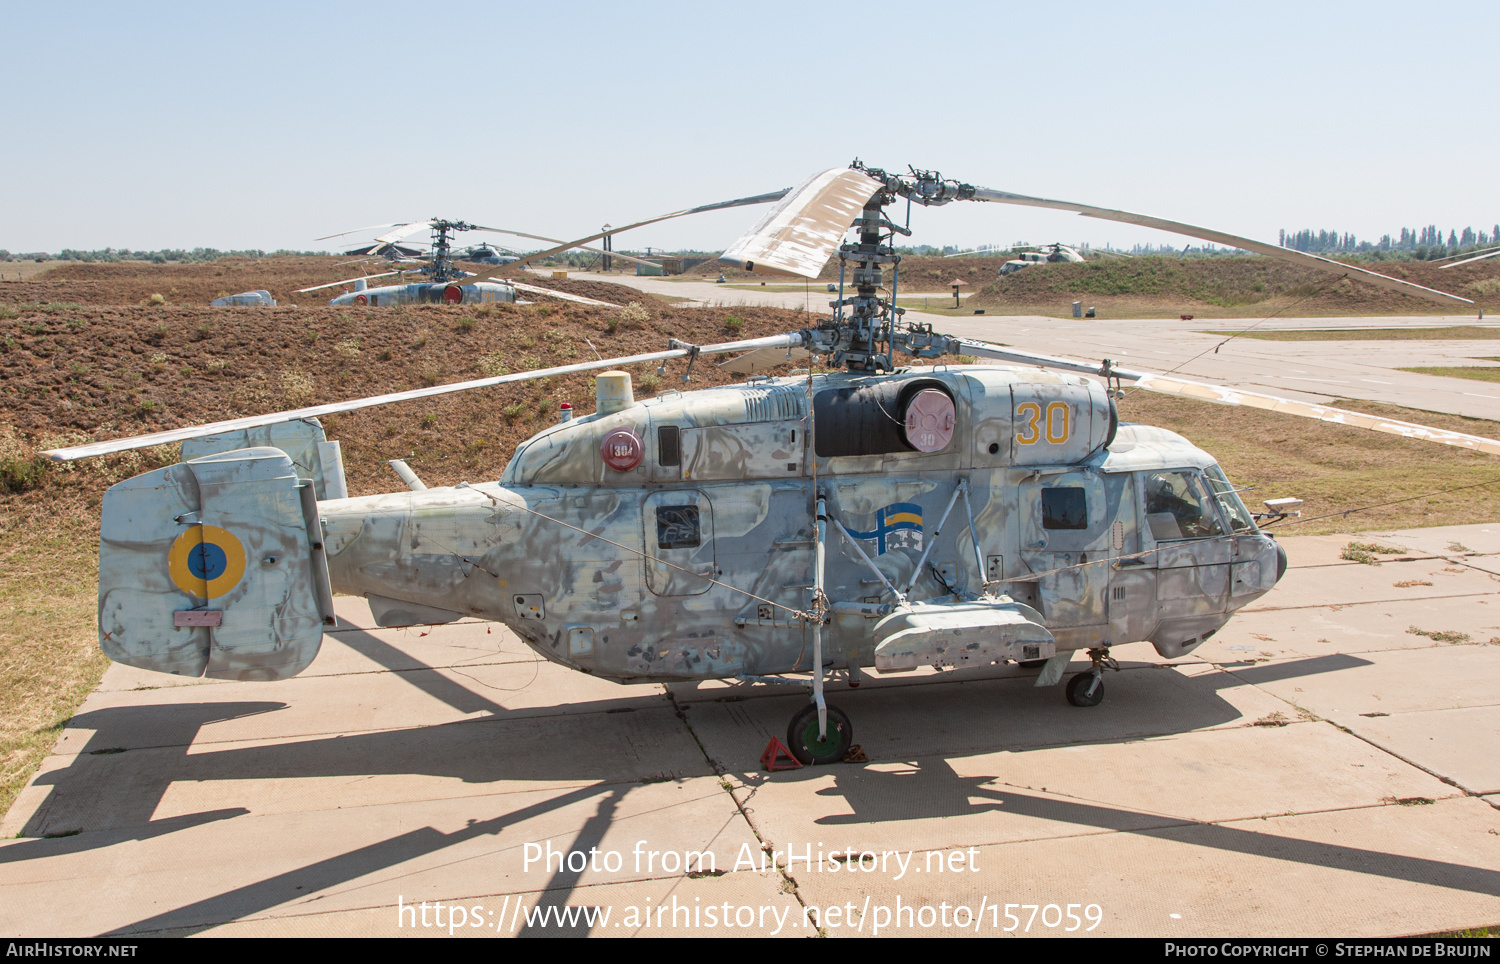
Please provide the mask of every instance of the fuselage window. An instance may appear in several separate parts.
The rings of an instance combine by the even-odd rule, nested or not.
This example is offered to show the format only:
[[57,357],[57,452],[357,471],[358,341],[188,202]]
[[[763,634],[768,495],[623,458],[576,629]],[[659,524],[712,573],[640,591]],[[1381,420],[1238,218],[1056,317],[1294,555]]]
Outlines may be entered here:
[[1062,529],[1082,530],[1088,528],[1088,519],[1085,488],[1079,487],[1054,487],[1042,489],[1043,528],[1051,530]]
[[657,533],[658,547],[664,549],[694,548],[701,545],[701,536],[699,509],[695,504],[686,506],[660,506],[656,508]]
[[1197,471],[1179,471],[1154,472],[1146,477],[1145,498],[1146,516],[1153,538],[1160,541],[1223,535],[1224,529],[1215,509],[1215,504]]

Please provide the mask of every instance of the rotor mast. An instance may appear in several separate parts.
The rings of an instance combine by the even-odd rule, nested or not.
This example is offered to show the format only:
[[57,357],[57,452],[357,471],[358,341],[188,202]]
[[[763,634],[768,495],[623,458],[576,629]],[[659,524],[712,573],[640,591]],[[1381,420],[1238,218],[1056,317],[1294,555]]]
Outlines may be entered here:
[[432,282],[446,282],[459,277],[460,273],[454,268],[451,253],[451,242],[448,232],[472,230],[475,226],[462,221],[452,221],[434,218],[429,222],[432,229],[432,255],[431,276]]
[[[974,187],[942,178],[940,173],[909,168],[909,174],[891,174],[881,169],[868,167],[857,159],[850,166],[883,184],[870,198],[852,227],[857,233],[858,241],[840,245],[840,299],[832,304],[835,309],[834,323],[839,330],[833,364],[854,371],[880,372],[893,370],[896,348],[920,355],[896,327],[905,311],[895,303],[900,257],[895,250],[895,235],[910,236],[910,228],[894,223],[885,216],[885,208],[900,197],[930,207],[974,196]],[[881,297],[885,264],[891,267],[890,299]],[[855,290],[853,297],[843,297],[842,279],[849,273]]]
[[[893,289],[900,260],[892,242],[896,233],[909,234],[907,230],[892,223],[885,218],[884,209],[897,196],[883,187],[868,200],[853,227],[857,232],[858,241],[840,245],[840,298],[835,304],[835,323],[845,329],[834,357],[834,366],[841,365],[852,371],[889,371],[892,367],[887,327],[902,310],[879,295],[883,284],[883,265],[891,265]],[[842,282],[853,262],[851,278],[856,293],[851,297],[843,297]],[[883,172],[866,170],[857,159],[852,166],[884,181]],[[881,342],[886,342],[886,351],[881,350]]]

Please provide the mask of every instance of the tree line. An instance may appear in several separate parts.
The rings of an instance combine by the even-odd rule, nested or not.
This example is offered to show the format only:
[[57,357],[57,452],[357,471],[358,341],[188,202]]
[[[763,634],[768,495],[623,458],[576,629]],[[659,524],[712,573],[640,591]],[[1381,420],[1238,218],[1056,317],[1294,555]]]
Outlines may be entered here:
[[0,248],[0,261],[41,261],[58,260],[92,262],[148,261],[154,263],[187,263],[211,261],[226,257],[257,258],[287,256],[316,256],[327,255],[328,251],[300,251],[281,249],[269,252],[259,249],[227,250],[200,247],[192,249],[163,249],[152,251],[108,248],[91,250],[63,249],[59,253],[37,252],[14,253]]
[[1402,253],[1420,259],[1441,258],[1467,250],[1500,244],[1500,224],[1496,224],[1491,231],[1469,227],[1448,230],[1447,235],[1434,224],[1417,229],[1402,228],[1397,236],[1384,235],[1377,241],[1360,241],[1354,234],[1335,231],[1305,229],[1293,232],[1281,230],[1279,243],[1283,247],[1304,252],[1361,254]]

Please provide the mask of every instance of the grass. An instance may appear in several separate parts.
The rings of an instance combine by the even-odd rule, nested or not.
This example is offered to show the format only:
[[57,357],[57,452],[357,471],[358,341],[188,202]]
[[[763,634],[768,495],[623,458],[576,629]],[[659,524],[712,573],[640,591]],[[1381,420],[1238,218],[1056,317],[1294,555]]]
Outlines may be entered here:
[[95,625],[98,529],[93,510],[68,509],[35,503],[10,505],[0,516],[0,570],[6,574],[0,581],[0,813],[6,812],[83,700],[96,688],[109,662],[97,644]]
[[1399,555],[1409,551],[1401,547],[1388,547],[1372,543],[1351,542],[1345,548],[1341,554],[1342,559],[1358,562],[1369,565],[1380,565],[1374,554],[1382,554]]
[[[964,306],[955,308],[950,296],[934,295],[928,298],[916,297],[898,297],[897,302],[899,306],[910,310],[957,317],[974,316],[974,309]],[[988,309],[992,314],[1001,315],[1008,313],[997,309]]]
[[[1294,496],[1305,500],[1301,518],[1274,525],[1271,530],[1302,535],[1464,524],[1500,517],[1500,461],[1480,453],[1268,412],[1214,405],[1131,390],[1120,404],[1121,420],[1160,426],[1179,433],[1216,458],[1234,483],[1254,489],[1242,496],[1253,511],[1265,499]],[[1343,400],[1334,403],[1339,407],[1492,438],[1500,436],[1500,423],[1417,411],[1377,403]]]
[[1409,340],[1500,340],[1500,327],[1461,326],[1426,328],[1379,328],[1268,330],[1243,332],[1231,331],[1207,331],[1202,333],[1217,335],[1236,335],[1243,338],[1253,338],[1262,340],[1298,342],[1302,341]]
[[1402,371],[1448,377],[1452,377],[1494,382],[1500,382],[1500,366],[1434,366],[1432,367],[1409,367],[1397,369]]
[[1471,637],[1467,634],[1454,631],[1435,631],[1425,630],[1415,626],[1409,626],[1407,633],[1433,639],[1438,642],[1454,644],[1461,644],[1471,642]]

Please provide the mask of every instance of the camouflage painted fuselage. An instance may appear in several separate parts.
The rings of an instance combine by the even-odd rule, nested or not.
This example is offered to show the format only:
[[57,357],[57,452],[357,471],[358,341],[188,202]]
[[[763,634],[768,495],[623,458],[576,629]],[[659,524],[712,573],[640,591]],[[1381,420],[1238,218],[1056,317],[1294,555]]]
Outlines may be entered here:
[[[825,586],[832,603],[894,604],[887,582],[912,600],[1008,597],[1040,611],[1060,651],[1150,639],[1167,656],[1184,652],[1273,585],[1285,565],[1273,540],[1254,529],[1236,496],[1219,485],[1199,521],[1203,532],[1163,531],[1160,517],[1147,522],[1146,480],[1161,469],[1190,480],[1212,466],[1212,458],[1172,432],[1118,424],[1106,389],[1085,377],[997,367],[910,370],[882,376],[831,374],[677,393],[553,426],[522,445],[498,482],[319,502],[332,588],[368,597],[381,625],[441,623],[467,616],[503,622],[549,659],[614,680],[662,680],[808,671],[812,665],[812,630],[794,614],[809,609],[813,582],[816,493],[850,536],[829,525]],[[936,452],[919,452],[902,440],[899,406],[925,386],[953,399],[952,440]],[[824,664],[841,667],[873,665],[875,617],[834,613],[823,630]],[[640,442],[640,464],[622,471],[606,464],[605,439],[625,429]],[[965,478],[973,517],[955,491]]]

